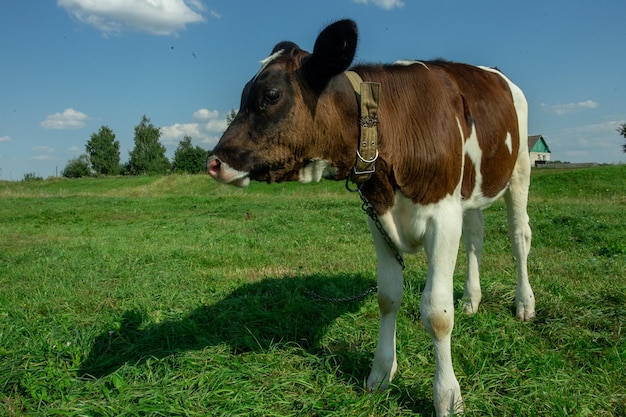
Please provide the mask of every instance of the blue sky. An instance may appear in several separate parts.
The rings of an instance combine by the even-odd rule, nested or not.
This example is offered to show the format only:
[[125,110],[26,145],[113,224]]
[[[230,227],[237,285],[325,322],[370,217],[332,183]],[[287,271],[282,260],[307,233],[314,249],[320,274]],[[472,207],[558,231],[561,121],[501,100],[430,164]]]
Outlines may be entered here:
[[530,111],[529,134],[544,134],[554,159],[576,162],[626,162],[620,146],[624,141],[615,130],[626,118],[626,4],[623,0],[601,1],[517,1],[317,0],[313,1],[275,0],[252,1],[230,0],[3,0],[0,10],[0,180],[21,180],[26,172],[46,177],[62,171],[68,160],[85,152],[86,140],[104,124],[111,128],[120,142],[122,163],[133,146],[134,128],[145,114],[162,130],[162,139],[170,158],[179,141],[188,134],[195,144],[211,150],[225,128],[227,111],[238,107],[241,90],[277,42],[288,39],[311,51],[318,32],[329,22],[342,18],[353,18],[360,27],[360,39],[356,60],[363,62],[389,62],[402,59],[431,59],[439,57],[479,65],[497,66],[526,92]]

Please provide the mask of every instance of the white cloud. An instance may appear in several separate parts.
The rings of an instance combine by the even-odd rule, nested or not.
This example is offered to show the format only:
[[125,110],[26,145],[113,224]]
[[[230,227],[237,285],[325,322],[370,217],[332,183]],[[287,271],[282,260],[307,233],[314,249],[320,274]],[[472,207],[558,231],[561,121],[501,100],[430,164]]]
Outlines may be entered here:
[[199,11],[206,11],[207,9],[205,5],[199,0],[187,0],[187,4],[188,2],[192,7],[193,8]]
[[66,154],[76,154],[82,152],[84,152],[84,148],[80,148],[76,146],[72,146],[68,148],[65,151]]
[[592,135],[597,136],[601,135],[612,136],[619,138],[619,135],[616,131],[620,124],[619,120],[613,119],[609,120],[603,121],[597,123],[593,123],[579,126],[570,127],[565,129],[566,132],[571,135],[573,134],[580,135]]
[[543,110],[548,112],[557,114],[558,115],[562,115],[582,110],[586,110],[596,108],[600,105],[598,103],[592,100],[587,100],[580,102],[574,103],[547,105],[549,104],[542,103],[541,106]]
[[200,0],[65,0],[57,0],[57,5],[65,9],[79,21],[88,24],[105,33],[119,33],[125,31],[136,31],[159,35],[175,35],[177,31],[185,29],[187,24],[205,22],[206,18],[201,13],[207,9]]
[[53,161],[59,159],[55,157],[54,158],[53,154],[55,150],[54,148],[47,146],[43,145],[41,146],[37,146],[32,148],[37,154],[31,157],[31,160],[46,161]]
[[366,4],[370,3],[376,6],[385,10],[390,10],[394,8],[400,8],[404,7],[404,3],[400,0],[353,0],[354,3],[361,4]]
[[177,123],[174,124],[169,126],[165,126],[160,128],[161,132],[161,142],[167,145],[175,145],[186,136],[190,136],[193,140],[203,136],[200,130],[200,125],[197,123],[187,123],[185,124]]
[[61,113],[56,113],[47,116],[40,124],[41,127],[48,129],[78,129],[85,126],[85,120],[89,119],[89,116],[79,111],[77,111],[71,108],[67,108]]
[[599,162],[608,163],[619,162],[623,156],[621,152],[621,147],[623,140],[616,131],[621,119],[611,119],[594,123],[577,126],[564,127],[548,137],[548,143],[552,152],[552,159],[574,162]]
[[12,139],[8,136],[0,136],[0,143],[5,143],[12,142]]
[[176,146],[186,136],[190,136],[195,144],[202,144],[211,149],[216,144],[220,136],[227,129],[226,115],[222,116],[217,110],[199,109],[193,113],[192,117],[197,122],[189,123],[176,123],[169,126],[161,127],[161,142],[166,145]]
[[40,154],[42,155],[37,155],[31,158],[31,159],[35,160],[46,161],[58,160],[52,156],[47,154]]
[[200,109],[193,113],[193,118],[200,121],[207,121],[213,119],[215,119],[219,117],[219,112],[215,110],[211,111],[207,109]]
[[217,119],[209,121],[204,125],[204,130],[208,132],[217,133],[222,133],[226,130],[228,126],[227,122],[225,118],[221,118],[223,119]]
[[54,149],[48,146],[38,146],[33,148],[33,150],[37,152],[41,152],[50,153],[54,151]]

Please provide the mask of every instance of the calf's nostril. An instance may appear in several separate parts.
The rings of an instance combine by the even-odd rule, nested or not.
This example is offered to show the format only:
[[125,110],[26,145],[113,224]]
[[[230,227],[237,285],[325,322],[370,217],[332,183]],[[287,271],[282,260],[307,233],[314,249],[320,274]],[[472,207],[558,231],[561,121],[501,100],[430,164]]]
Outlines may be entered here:
[[215,158],[208,161],[207,166],[207,170],[208,174],[214,177],[217,177],[219,173],[221,165],[221,162],[216,158]]

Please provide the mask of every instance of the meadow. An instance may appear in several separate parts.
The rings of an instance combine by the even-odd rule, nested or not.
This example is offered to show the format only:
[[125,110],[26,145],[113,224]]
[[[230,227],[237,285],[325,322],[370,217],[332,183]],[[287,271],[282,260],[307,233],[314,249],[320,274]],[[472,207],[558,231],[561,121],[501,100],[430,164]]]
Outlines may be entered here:
[[[311,291],[335,298],[359,293],[375,284],[376,259],[358,196],[345,191],[343,183],[253,185],[244,190],[216,184],[207,176],[176,176],[0,182],[0,416],[432,416],[433,346],[419,319],[419,299],[427,268],[424,253],[406,256],[405,295],[398,323],[398,374],[389,390],[371,396],[364,388],[377,337],[378,309],[374,295],[346,303],[327,303],[311,297]],[[626,165],[572,170],[534,170],[529,211],[534,237],[528,268],[537,301],[537,318],[528,324],[514,319],[515,265],[508,242],[504,204],[500,201],[485,212],[486,237],[481,266],[483,302],[477,315],[466,316],[457,308],[453,336],[453,361],[469,416],[626,416]],[[454,278],[456,298],[462,296],[465,262],[462,248]]]

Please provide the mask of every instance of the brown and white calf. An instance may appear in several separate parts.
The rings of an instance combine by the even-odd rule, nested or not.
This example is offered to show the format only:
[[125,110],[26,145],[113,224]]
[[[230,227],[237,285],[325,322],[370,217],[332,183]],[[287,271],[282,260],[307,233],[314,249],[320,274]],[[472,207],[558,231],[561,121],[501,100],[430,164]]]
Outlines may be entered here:
[[[401,62],[389,65],[359,65],[350,69],[366,81],[381,83],[378,117],[378,157],[373,176],[362,185],[361,191],[374,208],[386,232],[400,252],[413,253],[424,247],[428,260],[428,274],[420,305],[423,323],[434,343],[436,366],[434,385],[434,405],[439,416],[462,412],[463,404],[451,357],[451,333],[454,321],[453,276],[460,238],[463,233],[467,250],[468,266],[463,306],[466,313],[476,313],[480,302],[479,264],[483,240],[483,209],[503,195],[507,208],[509,233],[517,265],[516,309],[518,318],[529,321],[535,314],[535,299],[528,280],[526,263],[531,241],[531,232],[526,211],[530,169],[527,141],[527,102],[521,90],[497,70],[443,61],[427,62]],[[275,182],[296,180],[305,183],[326,178],[344,181],[352,172],[359,139],[359,106],[355,92],[345,73],[354,58],[358,38],[356,24],[348,19],[331,24],[319,34],[312,55],[290,42],[280,42],[262,64],[262,68],[244,88],[239,112],[219,141],[207,163],[208,173],[221,183],[245,186],[252,180]],[[403,294],[402,269],[391,248],[370,218],[369,223],[378,259],[377,276],[380,313],[380,333],[367,386],[371,391],[386,387],[396,372],[395,334],[397,317]]]

